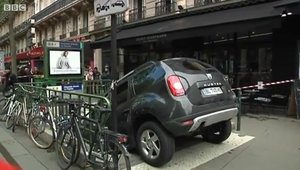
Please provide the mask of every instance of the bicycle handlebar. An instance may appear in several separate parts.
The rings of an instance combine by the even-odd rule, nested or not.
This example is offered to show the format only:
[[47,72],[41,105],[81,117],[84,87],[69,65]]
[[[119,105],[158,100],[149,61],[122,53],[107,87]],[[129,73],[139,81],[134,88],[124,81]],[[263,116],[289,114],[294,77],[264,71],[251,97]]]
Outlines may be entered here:
[[25,89],[24,87],[19,84],[17,84],[19,88],[20,88],[24,91],[28,93],[32,93],[30,94],[34,93],[34,91],[30,91]]

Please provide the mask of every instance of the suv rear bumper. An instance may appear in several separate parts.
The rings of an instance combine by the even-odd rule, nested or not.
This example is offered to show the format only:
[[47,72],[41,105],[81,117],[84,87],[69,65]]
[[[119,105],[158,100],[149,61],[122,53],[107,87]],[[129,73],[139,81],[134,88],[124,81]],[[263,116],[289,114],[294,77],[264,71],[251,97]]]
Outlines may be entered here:
[[191,128],[190,127],[189,132],[192,132],[198,129],[200,126],[201,124],[201,127],[205,127],[219,122],[225,121],[231,119],[237,115],[238,109],[239,108],[229,108],[231,109],[227,109],[219,111],[204,115],[197,117],[193,119],[193,124]]

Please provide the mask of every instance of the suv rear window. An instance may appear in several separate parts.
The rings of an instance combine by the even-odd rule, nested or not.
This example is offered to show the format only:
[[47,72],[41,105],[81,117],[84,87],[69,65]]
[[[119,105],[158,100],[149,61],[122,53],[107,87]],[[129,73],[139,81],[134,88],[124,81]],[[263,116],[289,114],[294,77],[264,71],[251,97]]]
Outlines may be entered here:
[[170,59],[172,60],[164,60],[163,62],[165,63],[175,71],[177,71],[187,73],[195,74],[205,70],[212,67],[204,63],[202,63],[196,60],[185,60],[179,59],[181,60],[174,59]]

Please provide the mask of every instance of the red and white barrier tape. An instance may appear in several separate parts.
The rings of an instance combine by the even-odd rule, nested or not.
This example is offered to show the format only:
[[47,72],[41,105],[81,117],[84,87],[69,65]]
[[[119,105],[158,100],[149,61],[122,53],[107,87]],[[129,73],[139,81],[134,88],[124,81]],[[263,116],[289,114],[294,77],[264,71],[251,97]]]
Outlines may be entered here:
[[259,86],[263,87],[264,86],[268,86],[282,84],[293,82],[294,82],[294,79],[290,79],[290,80],[279,81],[267,83],[258,85],[257,83],[257,85],[245,86],[236,88],[232,88],[232,90],[244,89],[253,88],[258,88]]

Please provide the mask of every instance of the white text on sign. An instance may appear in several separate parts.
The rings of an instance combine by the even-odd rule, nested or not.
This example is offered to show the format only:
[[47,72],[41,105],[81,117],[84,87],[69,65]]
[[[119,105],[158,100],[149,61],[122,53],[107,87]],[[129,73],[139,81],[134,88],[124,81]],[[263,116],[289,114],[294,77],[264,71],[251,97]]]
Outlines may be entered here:
[[4,4],[3,8],[5,12],[6,11],[26,11],[26,4]]

